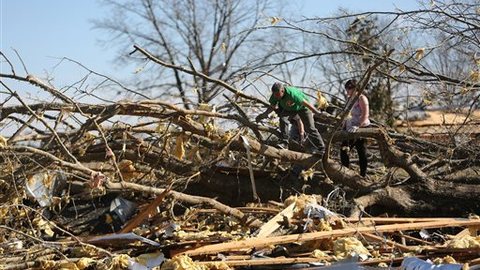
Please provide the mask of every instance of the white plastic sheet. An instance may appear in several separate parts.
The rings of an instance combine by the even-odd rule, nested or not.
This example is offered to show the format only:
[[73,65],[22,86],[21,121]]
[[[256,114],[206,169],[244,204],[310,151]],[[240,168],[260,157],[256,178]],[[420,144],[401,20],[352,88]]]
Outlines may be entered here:
[[461,270],[463,265],[461,264],[443,264],[435,265],[430,262],[431,261],[426,261],[419,259],[415,257],[406,257],[403,261],[401,265],[401,270]]

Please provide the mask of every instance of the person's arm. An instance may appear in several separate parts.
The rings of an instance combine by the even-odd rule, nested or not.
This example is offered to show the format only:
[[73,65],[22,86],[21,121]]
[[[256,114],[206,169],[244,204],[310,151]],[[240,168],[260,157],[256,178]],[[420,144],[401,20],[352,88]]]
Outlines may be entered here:
[[304,106],[311,110],[314,114],[320,114],[320,111],[317,109],[307,101],[305,100],[302,102]]
[[275,110],[275,107],[273,106],[269,106],[264,112],[260,114],[255,118],[256,122],[260,122],[263,119],[267,117],[268,117],[269,114]]
[[363,127],[367,125],[369,117],[369,105],[367,97],[363,95],[362,94],[359,98],[359,105],[362,113],[360,119],[360,127]]
[[304,125],[300,117],[296,117],[295,119],[297,128],[299,134],[300,140],[300,142],[303,142],[305,136]]

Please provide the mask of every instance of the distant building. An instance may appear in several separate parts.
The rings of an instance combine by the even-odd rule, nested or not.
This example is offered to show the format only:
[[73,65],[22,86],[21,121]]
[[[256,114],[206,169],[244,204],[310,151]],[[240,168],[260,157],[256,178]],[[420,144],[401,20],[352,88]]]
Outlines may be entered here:
[[400,116],[396,122],[395,127],[398,131],[431,140],[443,142],[453,142],[457,145],[471,140],[472,139],[480,139],[480,110],[467,111],[466,109],[458,112],[451,112],[439,109],[434,109],[430,110],[410,110],[406,113]]

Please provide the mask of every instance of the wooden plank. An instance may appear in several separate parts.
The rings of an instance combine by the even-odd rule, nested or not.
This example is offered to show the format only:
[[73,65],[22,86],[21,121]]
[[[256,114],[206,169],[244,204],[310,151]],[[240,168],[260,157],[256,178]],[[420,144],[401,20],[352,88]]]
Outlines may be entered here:
[[472,220],[458,219],[456,220],[448,220],[412,223],[399,224],[383,225],[372,227],[347,228],[338,230],[317,232],[264,238],[255,238],[232,242],[223,243],[194,248],[193,249],[182,252],[182,254],[191,255],[198,255],[225,252],[241,249],[256,248],[280,244],[296,242],[301,242],[351,235],[357,233],[390,232],[409,230],[434,228],[447,227],[472,226],[480,225],[480,220]]
[[476,258],[476,259],[471,260],[468,262],[470,266],[477,265],[479,265],[480,263],[480,258]]
[[251,259],[252,256],[250,255],[227,255],[229,256],[225,256],[225,260],[228,261],[243,260],[247,260]]
[[150,214],[154,212],[168,194],[170,191],[170,187],[166,189],[161,193],[161,194],[156,197],[156,199],[141,212],[135,216],[136,217],[129,221],[120,232],[121,233],[127,233],[131,231],[139,225],[146,219],[148,218]]
[[452,239],[458,239],[462,238],[466,236],[471,236],[470,231],[470,229],[468,228],[466,228],[460,232],[453,237]]
[[[398,243],[394,241],[386,239],[382,237],[371,233],[365,232],[366,233],[362,233],[363,237],[364,237],[370,240],[382,243],[385,243],[396,248],[397,248],[402,251],[411,252],[415,250],[415,248],[414,247],[410,247],[406,245]],[[375,221],[371,220],[366,221],[362,219],[362,224],[365,226],[375,226]],[[348,224],[347,227],[352,228],[356,225],[351,224]]]
[[[357,218],[348,218],[336,217],[332,217],[329,219],[333,221],[337,220],[341,220],[349,223],[356,224],[360,224],[364,226],[369,226],[390,224],[407,223],[425,222],[434,221],[440,221],[449,220],[458,221],[460,218],[401,218],[395,217],[391,218],[379,217],[367,217],[359,219]],[[292,224],[298,224],[303,222],[303,220],[298,220],[292,219]],[[467,218],[462,220],[468,220]]]
[[[457,221],[460,219],[456,218],[416,218],[394,217],[363,217],[361,218],[344,218],[344,221],[352,223],[365,222],[373,222],[377,224],[382,224],[403,223],[427,222],[434,221],[453,220]],[[469,219],[465,219],[463,220],[467,220]]]
[[292,203],[287,207],[271,219],[261,227],[260,228],[256,236],[256,238],[260,238],[267,237],[271,234],[281,226],[279,223],[280,222],[286,217],[286,218],[291,219],[293,216],[293,212],[296,202]]
[[463,230],[452,237],[452,241],[454,239],[459,239],[467,236],[471,236],[476,237],[477,235],[477,233],[480,228],[480,227],[476,226],[468,226],[467,228],[463,229]]
[[[274,208],[262,207],[237,207],[235,208],[245,213],[263,213],[261,212],[272,214],[277,214],[281,211],[279,210]],[[220,213],[220,211],[216,209],[197,209],[196,212],[199,213]]]
[[426,245],[433,246],[434,244],[434,243],[421,239],[407,235],[403,234],[397,234],[400,236],[406,239],[407,239],[418,242],[419,243]]
[[[287,258],[282,257],[280,258],[261,258],[246,260],[239,260],[221,261],[231,267],[244,266],[251,266],[272,265],[295,264],[298,263],[309,263],[320,262],[320,259],[316,258],[309,257]],[[218,263],[220,261],[203,261],[195,263],[202,264]]]
[[475,254],[476,256],[480,256],[480,247],[457,248],[442,247],[430,247],[429,249],[425,250],[425,254],[429,255],[430,254],[453,254],[460,253],[471,254]]
[[417,248],[415,247],[410,247],[396,242],[391,240],[385,239],[384,238],[371,233],[362,233],[363,236],[368,239],[378,242],[384,242],[389,245],[398,248],[398,249],[403,251],[410,252],[414,251]]
[[243,212],[263,212],[275,214],[279,213],[280,211],[279,209],[266,207],[237,207],[237,209]]
[[478,236],[480,230],[480,226],[469,226],[468,228],[470,235],[474,237]]

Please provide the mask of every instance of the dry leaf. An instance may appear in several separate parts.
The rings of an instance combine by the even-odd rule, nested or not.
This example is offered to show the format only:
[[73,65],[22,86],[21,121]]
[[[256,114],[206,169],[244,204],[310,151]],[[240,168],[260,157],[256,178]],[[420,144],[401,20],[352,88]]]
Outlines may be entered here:
[[40,267],[43,269],[54,269],[54,268],[56,265],[55,261],[49,260],[41,260],[40,263]]
[[448,242],[447,246],[451,248],[480,248],[480,236],[475,237],[469,236],[465,236],[463,237],[451,240],[452,241]]
[[0,135],[0,148],[6,147],[7,145],[7,139]]
[[316,249],[311,253],[311,257],[319,259],[326,258],[330,257],[329,256],[328,254],[318,249]]
[[183,137],[184,137],[183,134],[180,135],[176,137],[175,150],[175,154],[174,152],[175,157],[176,157],[181,160],[184,158],[185,154],[184,140]]
[[203,125],[206,132],[207,132],[208,136],[209,136],[216,133],[217,129],[214,123],[207,123]]
[[457,263],[455,259],[452,257],[448,255],[443,258],[443,263],[446,264],[455,264]]
[[417,61],[421,59],[422,58],[423,58],[425,52],[425,48],[421,48],[417,49],[415,54],[415,58]]
[[[211,112],[214,111],[214,107],[206,103],[200,103],[198,106],[198,110]],[[210,118],[210,117],[204,115],[200,115],[199,118],[199,122],[203,124],[209,122]]]
[[278,23],[282,21],[282,18],[278,17],[274,17],[276,16],[270,18],[270,22],[272,25],[276,25]]
[[55,269],[62,270],[81,270],[77,267],[76,263],[72,262],[60,262],[62,263],[58,263],[55,265]]
[[423,103],[428,106],[433,104],[432,100],[430,100],[430,99],[425,97],[424,99],[423,97]]
[[472,81],[476,82],[480,80],[480,71],[476,70],[478,71],[470,71],[470,76],[469,76]]
[[233,134],[231,130],[229,130],[223,134],[221,138],[222,142],[224,143],[228,143],[231,139],[233,136]]
[[51,230],[50,222],[47,221],[40,217],[36,217],[32,222],[37,228],[39,230],[43,230],[45,234],[46,234],[51,237],[55,234],[54,233],[52,229]]
[[314,174],[314,172],[313,168],[309,168],[308,170],[302,170],[302,173],[301,171],[300,175],[304,181],[308,181],[308,179],[312,179]]
[[130,258],[129,256],[125,254],[121,254],[121,255],[113,257],[112,261],[112,265],[113,269],[119,269],[117,268],[123,269],[125,269],[129,266],[130,262]]
[[465,94],[469,92],[470,92],[471,89],[469,88],[463,87],[460,89],[460,93],[463,94]]
[[324,109],[328,106],[328,102],[327,100],[319,90],[317,93],[317,107],[320,109]]
[[208,270],[209,268],[205,265],[201,265],[196,263],[189,257],[185,255],[179,255],[181,256],[176,256],[169,260],[168,260],[162,264],[161,269],[162,270]]
[[86,268],[95,263],[95,260],[94,260],[90,258],[81,258],[78,262],[77,260],[76,266],[81,270],[85,269]]
[[131,172],[136,171],[135,166],[134,168],[133,163],[132,161],[127,159],[122,159],[118,164],[119,170],[122,172]]
[[166,132],[166,128],[164,124],[161,122],[159,122],[155,130],[156,133],[160,134],[164,134]]

